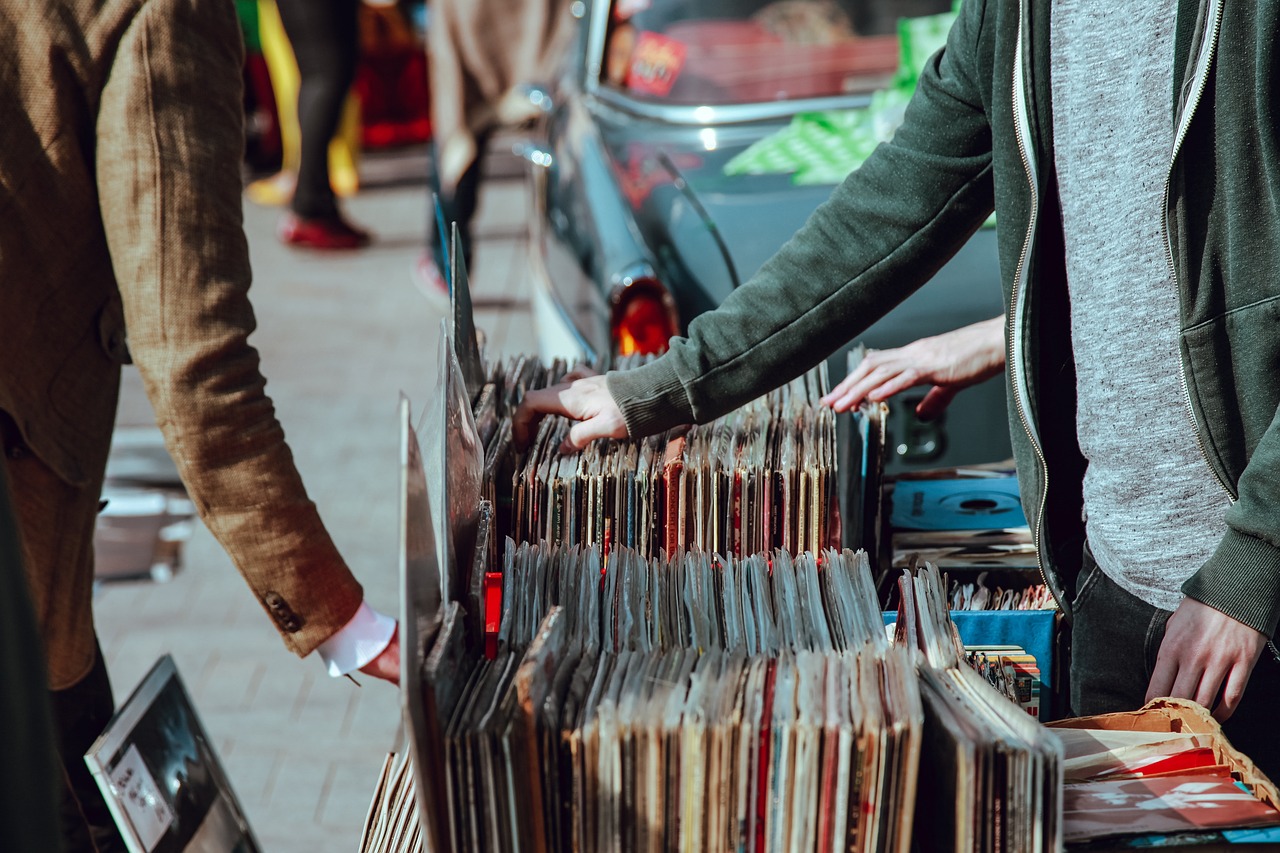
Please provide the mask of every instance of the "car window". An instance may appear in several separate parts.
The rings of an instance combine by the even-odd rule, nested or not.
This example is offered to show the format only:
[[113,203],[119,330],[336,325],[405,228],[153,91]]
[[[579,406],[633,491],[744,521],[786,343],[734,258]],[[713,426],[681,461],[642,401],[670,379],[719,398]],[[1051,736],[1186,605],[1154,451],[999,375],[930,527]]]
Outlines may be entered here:
[[813,98],[872,91],[886,85],[898,65],[897,20],[948,11],[952,0],[646,0],[613,0],[604,61],[601,67],[602,82],[636,98],[683,105],[738,104]]

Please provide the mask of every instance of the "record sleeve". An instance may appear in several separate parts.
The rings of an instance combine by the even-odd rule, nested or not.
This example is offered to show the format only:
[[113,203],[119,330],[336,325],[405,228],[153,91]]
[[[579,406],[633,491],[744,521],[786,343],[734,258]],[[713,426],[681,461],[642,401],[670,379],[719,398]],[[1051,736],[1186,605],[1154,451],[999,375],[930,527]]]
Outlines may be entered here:
[[899,479],[894,486],[890,522],[893,528],[904,530],[980,530],[1025,527],[1027,523],[1023,511],[1016,477],[947,480],[941,479]]
[[450,271],[450,291],[453,320],[452,337],[457,354],[461,377],[464,381],[468,400],[473,400],[478,396],[485,381],[485,374],[476,326],[474,320],[468,273],[457,222],[451,224],[449,261]]
[[1066,824],[1065,841],[1074,842],[1118,835],[1148,835],[1230,828],[1245,828],[1280,824],[1280,813],[1231,780],[1198,776],[1174,776],[1159,778],[1093,782],[1068,786],[1065,793],[1063,817]]
[[158,660],[83,757],[99,787],[130,853],[257,853],[260,848],[170,655]]

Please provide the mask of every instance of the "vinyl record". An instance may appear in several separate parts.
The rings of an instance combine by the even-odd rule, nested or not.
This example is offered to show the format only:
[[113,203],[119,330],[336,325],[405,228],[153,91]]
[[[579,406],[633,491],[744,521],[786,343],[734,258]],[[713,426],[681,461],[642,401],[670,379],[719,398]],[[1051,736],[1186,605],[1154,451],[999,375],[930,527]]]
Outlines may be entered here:
[[891,524],[895,529],[936,530],[965,530],[1020,527],[1026,524],[1020,501],[1016,478],[899,481],[894,488]]

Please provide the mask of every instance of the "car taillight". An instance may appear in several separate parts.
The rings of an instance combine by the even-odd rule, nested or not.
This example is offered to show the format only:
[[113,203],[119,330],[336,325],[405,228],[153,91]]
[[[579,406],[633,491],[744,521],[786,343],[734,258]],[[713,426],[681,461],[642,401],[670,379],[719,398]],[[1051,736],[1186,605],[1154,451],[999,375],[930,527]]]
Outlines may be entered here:
[[612,331],[616,351],[619,356],[638,354],[659,354],[667,351],[669,339],[677,333],[676,315],[668,295],[661,285],[651,279],[641,279],[633,282],[622,292],[613,309]]

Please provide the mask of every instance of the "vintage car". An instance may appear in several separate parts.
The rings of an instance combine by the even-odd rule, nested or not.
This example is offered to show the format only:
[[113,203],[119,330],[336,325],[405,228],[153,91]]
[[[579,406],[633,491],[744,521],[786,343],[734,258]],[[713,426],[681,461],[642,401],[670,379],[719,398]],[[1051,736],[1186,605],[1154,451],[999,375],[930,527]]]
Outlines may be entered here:
[[[804,222],[844,173],[806,182],[789,173],[744,173],[737,165],[745,149],[788,128],[797,115],[839,116],[872,103],[872,93],[892,85],[899,68],[898,18],[950,10],[950,0],[657,0],[583,0],[572,5],[577,27],[566,68],[556,87],[531,94],[547,112],[540,137],[525,150],[532,188],[531,295],[543,357],[586,358],[607,367],[619,354],[659,351],[697,315],[713,308],[756,271]],[[992,380],[959,396],[943,420],[921,423],[912,410],[927,388],[902,395],[892,403],[888,430],[889,470],[994,461],[1009,456],[1003,379]],[[888,348],[994,316],[1002,311],[994,231],[984,228],[925,286],[858,338],[869,347]],[[832,377],[843,376],[845,339],[814,343],[838,353],[832,360]]]

